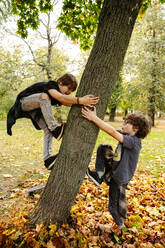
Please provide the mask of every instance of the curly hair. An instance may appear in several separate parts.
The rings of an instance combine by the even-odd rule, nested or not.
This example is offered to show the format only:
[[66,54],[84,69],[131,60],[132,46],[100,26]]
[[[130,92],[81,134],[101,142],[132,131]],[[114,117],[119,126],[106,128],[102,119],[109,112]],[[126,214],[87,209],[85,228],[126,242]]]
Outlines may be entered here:
[[138,128],[138,130],[136,134],[136,135],[138,138],[142,138],[142,139],[146,137],[150,131],[151,129],[151,122],[142,114],[138,114],[134,113],[132,114],[128,114],[130,115],[126,116],[125,121],[128,123],[132,124],[134,128]]

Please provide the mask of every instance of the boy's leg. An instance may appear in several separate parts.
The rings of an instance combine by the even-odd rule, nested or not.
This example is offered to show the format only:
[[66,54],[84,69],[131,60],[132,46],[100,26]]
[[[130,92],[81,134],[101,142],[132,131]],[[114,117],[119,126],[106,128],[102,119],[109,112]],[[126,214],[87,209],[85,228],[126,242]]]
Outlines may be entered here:
[[95,171],[90,171],[90,170],[88,167],[87,174],[96,185],[98,186],[103,182],[104,178],[105,177],[103,177],[105,173],[106,167],[107,158],[106,155],[109,154],[108,152],[111,147],[112,150],[112,147],[106,144],[100,144],[97,150],[96,159],[95,167]]
[[111,178],[109,190],[109,205],[108,207],[111,214],[116,224],[121,228],[122,228],[124,224],[123,219],[119,211],[119,207],[120,193],[120,185],[119,185]]
[[109,163],[109,160],[113,158],[113,151],[112,147],[108,144],[103,144],[99,145],[99,146],[97,150],[96,161],[95,165],[95,169],[97,172],[102,171],[100,172],[105,172],[106,166],[107,168],[107,163]]
[[29,96],[25,97],[22,99],[21,100],[21,106],[23,111],[30,111],[34,110],[38,108],[40,108],[46,123],[50,131],[52,131],[58,126],[53,116],[51,102],[50,104],[50,100],[44,99],[42,99],[42,93],[37,93],[39,94],[33,94]]
[[42,93],[37,93],[39,94],[33,94],[22,99],[21,100],[21,106],[23,111],[30,111],[40,108],[43,115],[45,121],[49,129],[52,133],[54,137],[58,140],[62,137],[64,129],[64,125],[58,126],[55,120],[52,112],[52,108],[50,100],[42,97]]
[[111,173],[111,167],[113,159],[113,149],[111,145],[107,144],[102,144],[98,147],[97,152],[96,161],[95,165],[95,169],[101,179],[102,178],[104,177],[104,180],[107,184],[109,180],[107,179],[111,176],[109,176]]
[[52,153],[52,149],[53,137],[51,133],[47,127],[46,123],[45,123],[44,119],[41,118],[38,123],[38,124],[42,129],[44,132],[43,147],[43,159],[44,161],[50,157]]
[[[39,126],[43,131],[44,132],[43,147],[43,157],[44,163],[46,168],[51,169],[53,166],[57,157],[57,155],[52,156],[52,146],[53,138],[52,134],[49,130],[43,117],[41,116],[40,120],[37,122]],[[35,115],[35,111],[31,111],[33,112],[30,112],[30,116],[31,115],[33,119]]]
[[105,158],[104,154],[105,146],[106,145],[102,144],[100,145],[99,146],[97,150],[96,156],[95,169],[98,173],[99,171],[101,175],[101,172],[103,176],[105,169]]
[[50,170],[52,169],[54,164],[57,157],[57,154],[53,156],[52,155],[52,146],[53,138],[52,134],[47,127],[47,126],[44,119],[43,118],[40,118],[39,122],[38,120],[38,124],[43,131],[44,131],[43,148],[43,158],[45,167]]

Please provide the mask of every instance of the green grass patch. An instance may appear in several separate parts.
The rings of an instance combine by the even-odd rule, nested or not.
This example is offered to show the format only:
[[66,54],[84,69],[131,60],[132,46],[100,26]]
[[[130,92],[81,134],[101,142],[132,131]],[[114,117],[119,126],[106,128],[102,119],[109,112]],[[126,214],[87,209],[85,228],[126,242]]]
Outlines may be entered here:
[[142,140],[142,149],[140,154],[139,165],[139,169],[143,169],[148,170],[152,172],[152,174],[158,175],[159,171],[165,171],[165,125],[164,128],[152,128],[151,132],[147,137],[146,139]]

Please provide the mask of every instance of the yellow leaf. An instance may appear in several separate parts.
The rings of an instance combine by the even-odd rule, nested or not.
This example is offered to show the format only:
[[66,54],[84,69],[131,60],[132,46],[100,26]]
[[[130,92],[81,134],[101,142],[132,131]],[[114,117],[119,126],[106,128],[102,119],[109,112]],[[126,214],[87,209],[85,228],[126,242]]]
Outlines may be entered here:
[[43,224],[36,224],[36,231],[39,232],[40,232],[40,231],[43,226]]
[[152,208],[154,207],[148,207],[150,206],[146,207],[146,211],[151,215],[158,216],[160,215],[160,212],[155,208],[157,207]]
[[72,213],[79,209],[79,207],[76,203],[71,209],[70,212]]
[[19,0],[15,1],[17,2],[17,5],[21,5],[21,2]]
[[55,248],[57,246],[54,246],[51,240],[47,243],[47,248]]
[[82,216],[84,214],[79,212],[78,211],[77,216]]
[[9,199],[15,198],[16,194],[14,193],[12,193],[9,198],[11,198]]
[[39,194],[35,194],[34,197],[35,199],[39,199],[40,197],[40,195]]
[[4,231],[3,234],[6,234],[4,235],[8,236],[14,233],[15,232],[17,231],[14,229],[8,229]]
[[161,244],[157,243],[155,244],[155,248],[163,248],[165,247]]
[[50,230],[49,233],[51,237],[55,232],[57,230],[57,226],[54,224],[50,225],[49,226]]

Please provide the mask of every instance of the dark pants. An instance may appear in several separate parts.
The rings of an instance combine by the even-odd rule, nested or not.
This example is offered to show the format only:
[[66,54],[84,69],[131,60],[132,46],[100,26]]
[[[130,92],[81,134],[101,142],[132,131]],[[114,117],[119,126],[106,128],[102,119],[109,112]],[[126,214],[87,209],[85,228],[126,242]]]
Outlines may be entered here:
[[100,144],[97,150],[95,169],[97,172],[100,171],[105,172],[104,177],[105,181],[109,186],[109,205],[108,207],[111,214],[115,222],[118,226],[121,226],[123,223],[123,219],[121,214],[119,210],[120,210],[119,204],[120,200],[120,185],[115,182],[111,176],[112,176],[112,169],[113,155],[113,151],[111,146],[107,144]]

